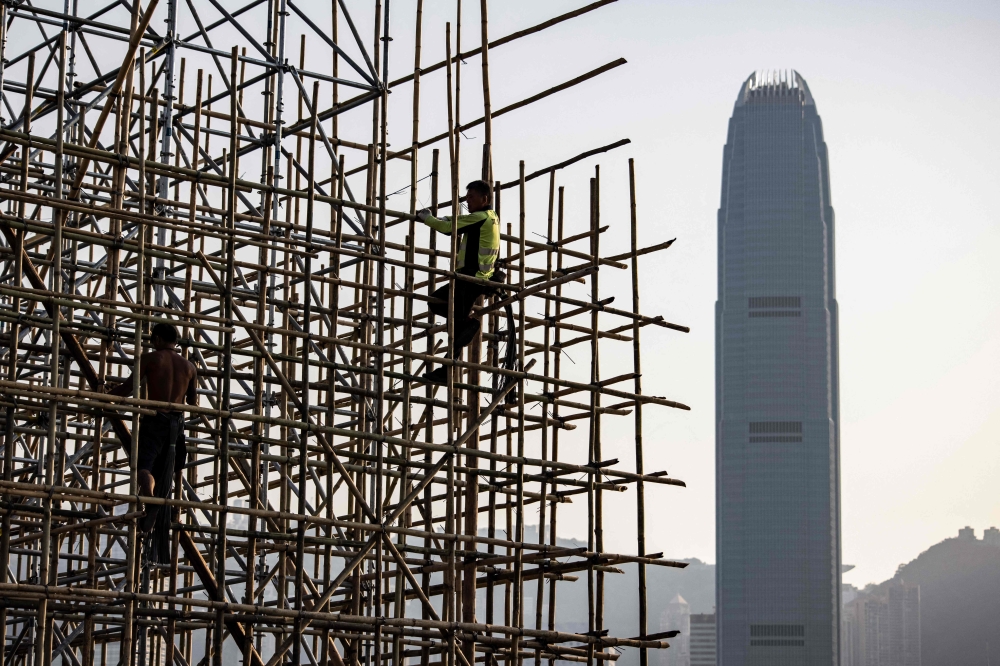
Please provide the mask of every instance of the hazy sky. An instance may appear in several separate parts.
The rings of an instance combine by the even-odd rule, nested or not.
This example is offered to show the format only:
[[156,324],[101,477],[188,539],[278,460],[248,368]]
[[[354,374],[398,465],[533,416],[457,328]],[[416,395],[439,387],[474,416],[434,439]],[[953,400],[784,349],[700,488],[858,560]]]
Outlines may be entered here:
[[[843,561],[858,566],[844,580],[859,585],[891,577],[897,567],[966,524],[981,529],[1000,524],[1000,337],[1000,217],[995,206],[1000,173],[1000,4],[983,2],[645,2],[625,0],[492,53],[491,68],[494,105],[508,104],[624,55],[629,64],[550,100],[495,121],[498,177],[516,178],[516,159],[526,159],[528,171],[627,136],[634,144],[602,157],[602,222],[613,226],[603,241],[609,252],[628,249],[627,157],[637,160],[642,245],[677,237],[676,246],[643,265],[643,310],[692,327],[690,335],[644,328],[644,390],[692,405],[692,412],[647,408],[647,469],[666,469],[689,484],[687,489],[657,487],[650,491],[650,549],[714,562],[714,304],[716,297],[716,221],[727,123],[740,85],[754,69],[797,69],[807,81],[818,105],[828,143],[836,223],[837,293],[841,315]],[[521,2],[491,2],[491,35],[499,36],[581,5],[577,1]],[[610,551],[635,548],[632,491],[616,497],[605,511]],[[631,460],[631,421],[607,419],[604,456]],[[560,177],[581,214],[592,160]],[[544,182],[530,190],[528,229],[544,233]],[[625,307],[630,301],[626,277],[602,273],[602,295],[614,293]],[[630,350],[620,343],[604,376],[627,372]],[[567,510],[561,524],[568,536],[582,536],[585,522]],[[463,68],[465,96],[475,97],[478,59]],[[446,16],[429,11],[427,40],[444,41],[439,24]],[[411,67],[406,37],[397,37],[395,67]],[[469,24],[478,19],[477,3],[466,2]],[[479,36],[468,30],[463,46],[477,45]],[[410,3],[396,2],[393,12],[410,13]],[[476,101],[470,104],[463,117],[479,115]]]

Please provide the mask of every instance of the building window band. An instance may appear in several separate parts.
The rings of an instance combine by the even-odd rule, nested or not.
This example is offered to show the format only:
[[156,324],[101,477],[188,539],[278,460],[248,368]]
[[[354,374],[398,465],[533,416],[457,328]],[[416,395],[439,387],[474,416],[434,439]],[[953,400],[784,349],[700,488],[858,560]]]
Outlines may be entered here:
[[748,304],[750,309],[787,308],[792,308],[801,309],[801,297],[795,296],[766,296],[764,297],[749,297]]
[[797,434],[801,435],[803,431],[802,422],[778,421],[767,421],[763,422],[749,422],[749,434],[762,434],[767,433],[772,434]]
[[[759,641],[760,644],[789,642],[800,645],[804,643],[805,627],[803,624],[750,624],[750,635],[752,639],[756,638],[777,639],[793,639],[786,641],[781,640],[775,641]],[[756,642],[752,640],[751,645]]]
[[779,310],[776,311],[768,310],[766,311],[750,311],[748,314],[749,318],[770,318],[793,317],[801,317],[801,311],[797,310],[787,310],[789,311]]
[[751,640],[750,645],[753,647],[804,647],[804,640],[782,639],[759,639],[757,640]]

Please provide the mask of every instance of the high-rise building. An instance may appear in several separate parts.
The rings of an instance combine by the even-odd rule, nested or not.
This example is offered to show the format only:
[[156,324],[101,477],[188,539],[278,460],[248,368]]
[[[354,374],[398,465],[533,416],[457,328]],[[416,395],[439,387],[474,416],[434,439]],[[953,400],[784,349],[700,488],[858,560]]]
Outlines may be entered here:
[[690,619],[690,666],[717,666],[716,631],[716,614],[691,614]]
[[855,657],[855,650],[851,647],[859,643],[860,621],[857,610],[860,604],[856,596],[849,601],[844,603],[841,612],[841,635],[840,666],[862,666],[863,662]]
[[690,666],[689,648],[690,638],[690,604],[679,594],[675,594],[661,614],[659,623],[660,631],[668,631],[675,630],[681,633],[669,640],[670,648],[658,651],[659,661],[660,666]]
[[985,544],[993,546],[1000,546],[1000,530],[995,527],[991,527],[984,530],[983,541]]
[[720,666],[836,666],[839,662],[840,567],[838,319],[834,282],[834,215],[831,203],[827,150],[817,109],[805,80],[796,72],[752,75],[741,87],[730,122],[724,154],[721,205],[718,217],[718,300],[716,307],[717,567],[718,654]]
[[893,580],[886,589],[860,595],[857,599],[845,605],[843,615],[841,666],[921,666],[920,588]]

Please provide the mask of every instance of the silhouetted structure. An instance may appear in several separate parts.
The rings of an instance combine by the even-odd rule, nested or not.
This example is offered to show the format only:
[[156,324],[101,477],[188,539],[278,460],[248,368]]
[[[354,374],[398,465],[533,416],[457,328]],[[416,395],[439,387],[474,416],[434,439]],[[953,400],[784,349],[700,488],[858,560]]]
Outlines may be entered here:
[[716,633],[716,614],[711,614],[691,614],[690,619],[691,634],[690,639],[690,660],[691,666],[717,666]]
[[716,314],[717,524],[717,587],[719,662],[722,666],[838,665],[840,592],[838,330],[834,283],[834,234],[826,147],[816,106],[805,82],[797,72],[752,75],[742,86],[731,117],[724,157],[721,205],[718,218],[719,290]]

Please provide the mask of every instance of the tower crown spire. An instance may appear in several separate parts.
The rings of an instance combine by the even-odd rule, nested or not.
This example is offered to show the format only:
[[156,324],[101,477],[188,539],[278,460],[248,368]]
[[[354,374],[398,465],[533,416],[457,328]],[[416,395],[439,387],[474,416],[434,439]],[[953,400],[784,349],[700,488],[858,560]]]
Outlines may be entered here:
[[748,104],[775,102],[781,103],[796,102],[805,105],[815,105],[805,79],[796,70],[757,70],[750,75],[741,88],[735,106],[739,107]]

